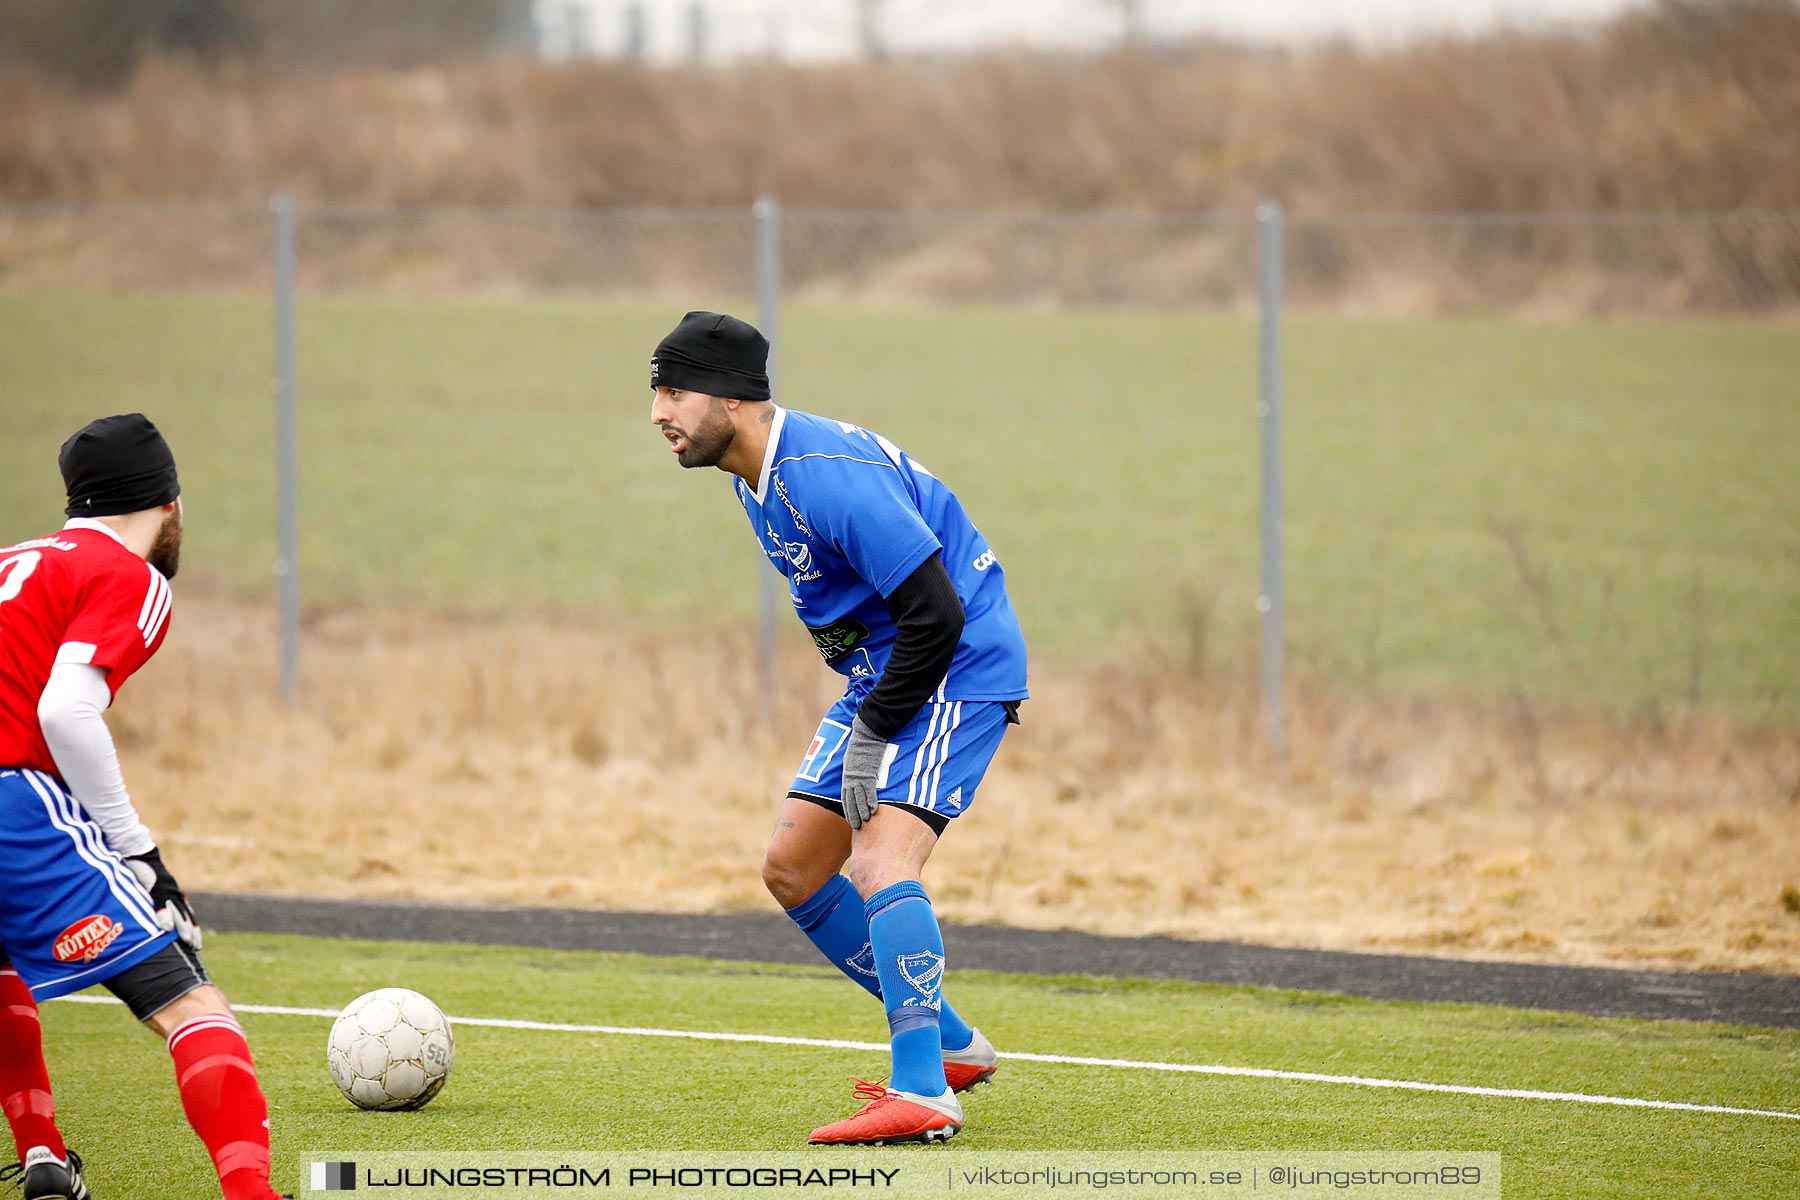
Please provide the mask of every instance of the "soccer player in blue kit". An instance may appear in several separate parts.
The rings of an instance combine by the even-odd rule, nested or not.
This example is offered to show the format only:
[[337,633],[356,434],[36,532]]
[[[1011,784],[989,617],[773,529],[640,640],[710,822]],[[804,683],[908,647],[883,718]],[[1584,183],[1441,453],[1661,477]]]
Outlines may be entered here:
[[771,564],[788,578],[793,606],[828,664],[848,679],[847,690],[823,718],[784,801],[762,868],[766,886],[802,931],[847,977],[884,1002],[891,1032],[892,1074],[885,1086],[858,1081],[856,1096],[869,1102],[850,1118],[812,1131],[815,1145],[947,1140],[963,1127],[957,1094],[991,1078],[999,1064],[995,1049],[944,998],[944,944],[920,875],[940,835],[970,804],[1008,725],[1027,694],[1025,645],[997,558],[949,488],[887,439],[854,425],[780,407],[773,402],[767,371],[768,342],[755,328],[728,315],[691,311],[660,344],[651,362],[652,416],[683,468],[714,466],[735,476],[735,492]]

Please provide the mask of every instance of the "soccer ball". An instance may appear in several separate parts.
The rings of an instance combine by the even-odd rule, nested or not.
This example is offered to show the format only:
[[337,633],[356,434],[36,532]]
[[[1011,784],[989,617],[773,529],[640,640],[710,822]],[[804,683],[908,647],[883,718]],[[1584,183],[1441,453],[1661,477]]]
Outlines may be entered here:
[[449,1021],[434,1003],[420,993],[400,988],[382,988],[353,999],[334,1022],[328,1040],[328,1065],[331,1077],[343,1095],[359,1108],[374,1110],[413,1110],[423,1107],[441,1090],[452,1066],[455,1042]]

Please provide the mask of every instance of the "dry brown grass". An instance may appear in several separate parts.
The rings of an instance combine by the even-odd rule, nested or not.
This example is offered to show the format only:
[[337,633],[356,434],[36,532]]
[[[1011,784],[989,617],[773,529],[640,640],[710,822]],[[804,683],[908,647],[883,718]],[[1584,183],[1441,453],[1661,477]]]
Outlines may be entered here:
[[307,200],[528,205],[741,204],[766,191],[794,204],[952,209],[1049,208],[1243,209],[1272,194],[1297,211],[1416,210],[1727,209],[1800,205],[1800,9],[1790,0],[1667,0],[1590,33],[1507,34],[1479,40],[1431,42],[1372,56],[1341,48],[1287,56],[1210,47],[1181,55],[1084,60],[1021,58],[822,69],[766,67],[691,73],[517,63],[310,74],[239,62],[211,70],[151,59],[116,93],[90,94],[16,68],[0,81],[0,196],[17,199],[225,199],[262,203],[276,187]]
[[[1129,668],[1038,664],[1025,726],[1011,735],[971,814],[947,836],[926,878],[944,915],[957,921],[1513,959],[1800,972],[1800,729],[1742,729],[1706,717],[1646,723],[1553,715],[1516,706],[1428,707],[1313,690],[1296,697],[1292,752],[1283,766],[1260,751],[1255,700],[1239,686]],[[724,629],[655,637],[608,613],[457,616],[350,611],[318,612],[308,624],[304,702],[290,715],[275,701],[273,619],[267,608],[187,586],[168,647],[114,710],[129,781],[179,875],[196,888],[693,911],[771,910],[757,868],[778,799],[836,677],[791,654],[780,705],[760,714],[741,635]]]

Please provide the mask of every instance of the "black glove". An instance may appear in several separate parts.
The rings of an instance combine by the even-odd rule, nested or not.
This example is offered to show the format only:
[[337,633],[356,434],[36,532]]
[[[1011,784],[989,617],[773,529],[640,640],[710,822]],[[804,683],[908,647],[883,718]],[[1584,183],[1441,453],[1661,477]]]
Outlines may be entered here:
[[203,936],[184,892],[163,863],[159,850],[154,847],[144,854],[128,857],[124,860],[138,881],[149,894],[161,929],[176,933],[180,941],[197,951],[201,948]]

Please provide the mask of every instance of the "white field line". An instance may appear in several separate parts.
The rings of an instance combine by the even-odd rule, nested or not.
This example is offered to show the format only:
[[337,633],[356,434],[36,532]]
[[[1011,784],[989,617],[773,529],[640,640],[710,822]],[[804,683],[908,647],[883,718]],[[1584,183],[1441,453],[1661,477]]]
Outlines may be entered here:
[[[1528,1100],[1568,1102],[1690,1112],[1753,1116],[1800,1120],[1800,1113],[1570,1092],[1557,1092],[1446,1084],[1258,1068],[1012,1052],[1001,1052],[1004,1060],[1162,1072],[1243,1077]],[[857,1050],[886,1053],[891,1048],[885,1043],[754,1034],[539,1022],[526,1020],[450,1016],[451,1025],[533,1031],[598,1034]],[[336,1019],[338,1010],[234,1003],[235,1012]],[[63,996],[62,1001],[93,1004],[119,1004],[112,996]]]

